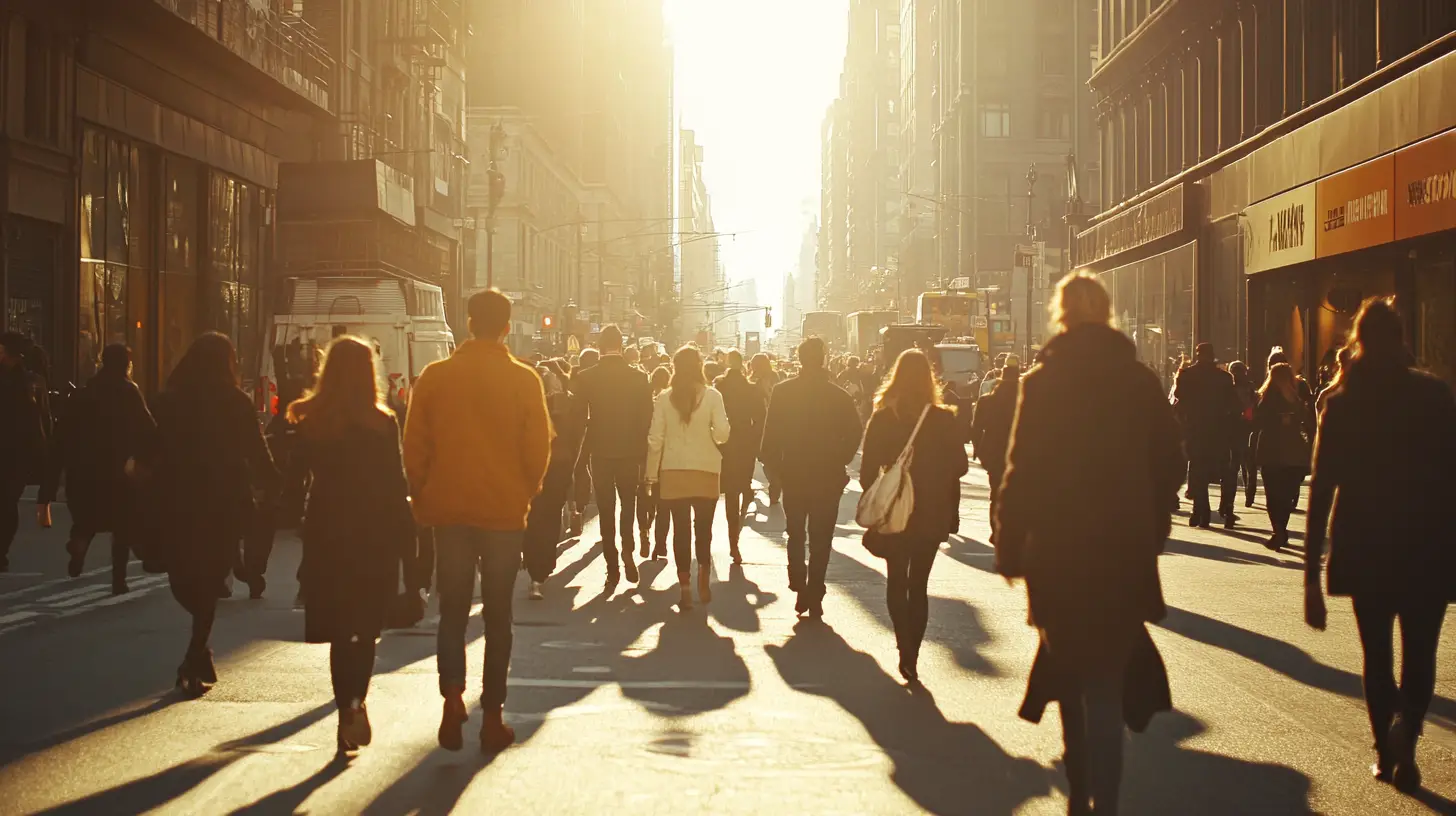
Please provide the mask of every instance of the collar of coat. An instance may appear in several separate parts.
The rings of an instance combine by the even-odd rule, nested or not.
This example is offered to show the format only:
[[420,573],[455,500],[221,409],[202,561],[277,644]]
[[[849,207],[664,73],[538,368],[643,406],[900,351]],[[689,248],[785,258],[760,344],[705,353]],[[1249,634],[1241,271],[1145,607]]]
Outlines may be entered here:
[[509,350],[505,344],[501,342],[478,339],[469,339],[457,347],[455,354],[462,357],[468,357],[480,355],[499,354],[505,354],[509,357]]
[[1136,347],[1130,339],[1111,326],[1095,324],[1084,324],[1069,329],[1051,339],[1045,347],[1045,360],[1047,364],[1063,361],[1071,362],[1095,358],[1117,358],[1136,359]]

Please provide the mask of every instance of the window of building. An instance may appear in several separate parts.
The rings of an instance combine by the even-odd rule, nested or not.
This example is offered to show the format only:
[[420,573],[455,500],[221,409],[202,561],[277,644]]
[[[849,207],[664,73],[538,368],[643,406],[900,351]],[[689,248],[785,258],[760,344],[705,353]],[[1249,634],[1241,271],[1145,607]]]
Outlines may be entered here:
[[168,156],[164,162],[164,224],[165,232],[160,281],[158,324],[160,332],[159,347],[160,382],[164,382],[197,332],[197,264],[199,195],[197,166],[190,161]]
[[27,26],[25,45],[24,130],[26,138],[48,144],[57,144],[60,139],[60,54],[55,45],[55,38],[35,25]]
[[1063,76],[1070,75],[1075,53],[1069,38],[1059,36],[1044,39],[1040,54],[1040,68],[1042,74],[1050,76]]
[[981,46],[981,69],[983,74],[989,77],[1001,77],[1007,75],[1009,61],[1007,44],[999,39],[985,42]]
[[1011,120],[1010,105],[1003,103],[989,103],[980,106],[981,135],[988,138],[1009,138],[1011,134]]
[[1071,135],[1071,111],[1070,104],[1064,100],[1043,99],[1039,107],[1038,126],[1038,139],[1050,139],[1069,140]]

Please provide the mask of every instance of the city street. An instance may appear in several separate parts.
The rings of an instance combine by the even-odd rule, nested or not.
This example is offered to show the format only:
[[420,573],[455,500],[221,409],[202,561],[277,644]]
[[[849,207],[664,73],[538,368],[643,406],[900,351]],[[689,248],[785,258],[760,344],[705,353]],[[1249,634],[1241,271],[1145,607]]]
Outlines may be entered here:
[[[225,600],[213,638],[220,681],[202,700],[182,700],[170,690],[188,626],[161,576],[144,576],[134,564],[130,595],[109,595],[109,549],[98,540],[81,579],[64,578],[64,512],[52,531],[35,531],[29,505],[9,573],[0,579],[0,814],[246,813],[831,814],[1065,814],[1056,708],[1037,726],[1016,718],[1037,638],[1026,624],[1025,593],[992,573],[984,473],[974,466],[963,487],[962,532],[945,545],[932,575],[930,625],[920,667],[925,690],[912,693],[901,684],[883,596],[883,564],[864,551],[852,519],[856,491],[844,498],[823,622],[796,621],[784,567],[781,511],[757,506],[744,536],[745,566],[729,568],[720,508],[717,577],[712,604],[679,614],[674,572],[666,562],[648,562],[640,590],[624,584],[607,597],[594,520],[580,540],[566,542],[544,602],[518,600],[508,716],[519,744],[489,761],[474,749],[475,712],[461,754],[439,749],[434,620],[383,637],[369,703],[375,742],[347,763],[336,761],[327,647],[302,644],[303,613],[292,608],[299,543],[281,535],[264,601]],[[1369,779],[1370,738],[1361,695],[1359,650],[1348,600],[1332,600],[1329,631],[1313,632],[1302,623],[1300,554],[1267,552],[1262,498],[1236,531],[1188,530],[1185,504],[1162,564],[1170,615],[1152,631],[1170,671],[1175,709],[1129,740],[1123,812],[1138,814],[1411,814],[1456,812],[1456,616],[1444,628],[1438,689],[1420,754],[1427,788],[1414,799]],[[469,701],[479,693],[480,643],[473,641]]]

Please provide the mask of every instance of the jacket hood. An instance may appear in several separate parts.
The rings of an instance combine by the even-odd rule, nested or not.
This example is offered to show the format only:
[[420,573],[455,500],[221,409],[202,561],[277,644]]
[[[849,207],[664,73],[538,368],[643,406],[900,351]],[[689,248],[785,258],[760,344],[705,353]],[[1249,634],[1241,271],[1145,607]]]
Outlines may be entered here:
[[1074,327],[1052,338],[1046,345],[1044,351],[1046,365],[1051,366],[1066,363],[1082,365],[1116,361],[1136,361],[1136,346],[1125,335],[1109,326],[1090,324]]

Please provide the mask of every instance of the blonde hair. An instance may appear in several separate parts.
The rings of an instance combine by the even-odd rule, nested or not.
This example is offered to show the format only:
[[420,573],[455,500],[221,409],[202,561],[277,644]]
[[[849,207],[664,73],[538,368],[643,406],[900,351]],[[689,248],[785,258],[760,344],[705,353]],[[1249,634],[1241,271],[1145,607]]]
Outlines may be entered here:
[[289,406],[288,419],[295,424],[309,418],[311,426],[326,431],[338,431],[351,424],[363,425],[394,416],[391,410],[384,404],[380,390],[376,356],[371,344],[358,337],[345,335],[334,339],[327,349],[316,385],[309,393]]
[[942,405],[941,389],[935,377],[929,357],[920,349],[908,349],[899,354],[890,376],[875,397],[875,410],[891,408],[904,417],[918,412],[927,404]]
[[1067,276],[1057,286],[1054,300],[1050,308],[1053,330],[1064,331],[1083,324],[1109,325],[1111,321],[1111,305],[1109,295],[1097,277],[1085,272],[1078,272]]

